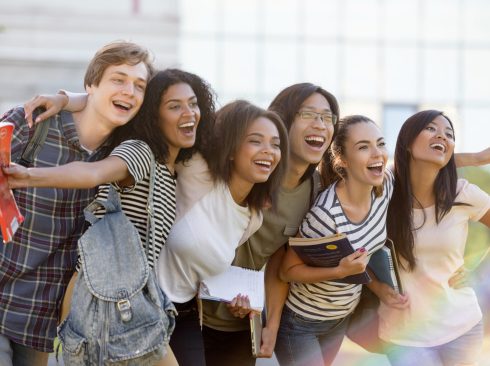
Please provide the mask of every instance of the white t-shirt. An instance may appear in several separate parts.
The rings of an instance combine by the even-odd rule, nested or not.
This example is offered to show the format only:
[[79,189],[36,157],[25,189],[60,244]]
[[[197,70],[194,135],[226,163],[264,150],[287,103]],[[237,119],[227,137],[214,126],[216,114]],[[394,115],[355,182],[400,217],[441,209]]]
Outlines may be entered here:
[[[303,237],[318,237],[330,235],[339,232],[346,234],[354,249],[365,248],[369,256],[382,247],[386,239],[386,218],[388,206],[393,190],[393,173],[387,169],[384,182],[382,195],[376,198],[373,191],[370,210],[366,217],[360,223],[352,223],[345,214],[336,193],[336,182],[319,195],[315,203],[306,216],[300,228],[301,233]],[[351,313],[359,303],[362,285],[348,284],[331,280],[314,283],[300,283],[292,282],[286,304],[290,309],[304,317],[317,320],[330,320],[343,318]]]
[[237,247],[259,228],[262,219],[250,210],[235,203],[227,186],[221,183],[213,184],[207,172],[202,170],[205,166],[201,156],[197,155],[184,165],[179,167],[177,185],[177,217],[159,257],[157,272],[160,285],[162,289],[173,302],[181,303],[189,301],[196,295],[200,281],[223,272],[231,265]]
[[382,339],[400,345],[422,347],[433,347],[452,341],[473,328],[483,317],[475,293],[471,287],[456,289],[449,287],[448,280],[460,266],[464,264],[464,253],[468,227],[468,220],[477,221],[490,209],[490,196],[476,186],[460,178],[458,181],[456,202],[469,204],[454,206],[438,224],[436,224],[434,206],[424,209],[414,209],[414,224],[417,229],[423,222],[425,212],[425,224],[414,233],[416,266],[413,272],[407,272],[400,268],[400,275],[403,286],[410,299],[410,308],[403,310],[392,309],[382,303],[379,309],[380,323],[379,334]]

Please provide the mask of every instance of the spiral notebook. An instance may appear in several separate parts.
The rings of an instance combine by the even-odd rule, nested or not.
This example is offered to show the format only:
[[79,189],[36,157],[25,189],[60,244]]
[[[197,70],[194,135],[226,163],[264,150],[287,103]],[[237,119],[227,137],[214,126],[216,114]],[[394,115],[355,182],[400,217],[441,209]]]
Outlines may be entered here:
[[239,294],[248,295],[250,302],[251,308],[260,312],[264,306],[264,272],[232,266],[228,270],[218,275],[214,276],[202,281],[199,288],[198,298],[208,300],[230,302]]
[[389,285],[398,293],[403,294],[404,292],[399,272],[398,259],[395,250],[394,242],[390,239],[388,237],[383,247],[372,254],[367,267],[371,269],[378,280]]

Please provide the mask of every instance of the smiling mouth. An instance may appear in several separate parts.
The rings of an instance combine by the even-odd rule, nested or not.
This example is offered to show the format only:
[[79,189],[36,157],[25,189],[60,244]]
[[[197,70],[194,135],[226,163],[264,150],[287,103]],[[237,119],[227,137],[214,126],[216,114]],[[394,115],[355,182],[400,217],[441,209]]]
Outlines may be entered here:
[[430,147],[435,150],[440,151],[444,153],[446,151],[446,147],[443,144],[437,143],[433,144],[431,144]]
[[255,160],[254,163],[264,168],[266,168],[270,169],[272,165],[272,162],[267,160]]
[[113,104],[117,109],[120,109],[125,111],[129,111],[133,106],[129,103],[124,102],[120,101],[114,101]]
[[183,130],[184,133],[191,133],[194,131],[195,123],[196,125],[195,121],[191,121],[182,124],[178,126],[179,128],[179,129]]
[[367,167],[369,170],[377,173],[380,174],[383,172],[383,168],[384,164],[381,162],[377,162],[372,164]]
[[305,137],[305,142],[309,145],[313,147],[319,148],[323,146],[325,142],[325,138],[321,136],[309,136]]

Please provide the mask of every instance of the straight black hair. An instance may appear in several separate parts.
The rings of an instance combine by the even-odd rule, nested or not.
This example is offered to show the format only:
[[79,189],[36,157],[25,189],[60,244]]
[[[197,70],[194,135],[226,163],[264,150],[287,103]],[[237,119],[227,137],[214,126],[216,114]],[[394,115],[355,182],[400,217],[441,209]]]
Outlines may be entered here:
[[[388,208],[387,225],[388,236],[392,239],[396,247],[398,254],[408,262],[408,269],[413,270],[417,264],[414,253],[414,241],[413,232],[419,228],[414,228],[413,217],[413,208],[416,200],[413,194],[410,171],[411,149],[413,143],[422,130],[438,116],[446,118],[454,130],[451,120],[440,111],[434,110],[426,110],[417,113],[407,119],[400,129],[396,145],[394,162],[395,166],[395,182],[393,195]],[[433,188],[435,199],[435,214],[437,223],[456,205],[455,200],[457,193],[457,171],[453,153],[448,163],[438,172]]]
[[[309,98],[312,94],[317,93],[325,97],[329,104],[333,115],[334,114],[338,120],[339,118],[339,106],[337,100],[334,95],[317,85],[310,83],[299,83],[290,86],[282,90],[274,99],[269,106],[268,109],[275,112],[280,116],[286,127],[288,132],[290,129],[301,106],[307,98]],[[311,164],[305,172],[300,181],[302,182],[311,177],[318,164]],[[334,126],[334,132],[333,136],[335,136],[336,126]]]

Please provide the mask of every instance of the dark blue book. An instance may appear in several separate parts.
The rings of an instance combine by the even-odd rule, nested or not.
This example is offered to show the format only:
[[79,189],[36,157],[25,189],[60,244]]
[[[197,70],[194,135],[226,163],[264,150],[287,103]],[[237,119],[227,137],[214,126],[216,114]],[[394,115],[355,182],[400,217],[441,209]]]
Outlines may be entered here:
[[389,239],[387,239],[383,247],[372,254],[369,261],[368,266],[374,274],[378,280],[389,285],[396,291],[401,294],[403,294],[403,290],[399,274],[397,258],[393,242]]
[[[355,251],[346,235],[342,233],[329,236],[316,238],[289,238],[289,244],[303,261],[306,264],[313,267],[328,267],[332,268],[338,266],[341,259],[355,252]],[[371,279],[366,271],[358,274],[348,276],[344,278],[332,280],[331,281],[355,284],[364,284],[369,283]]]

